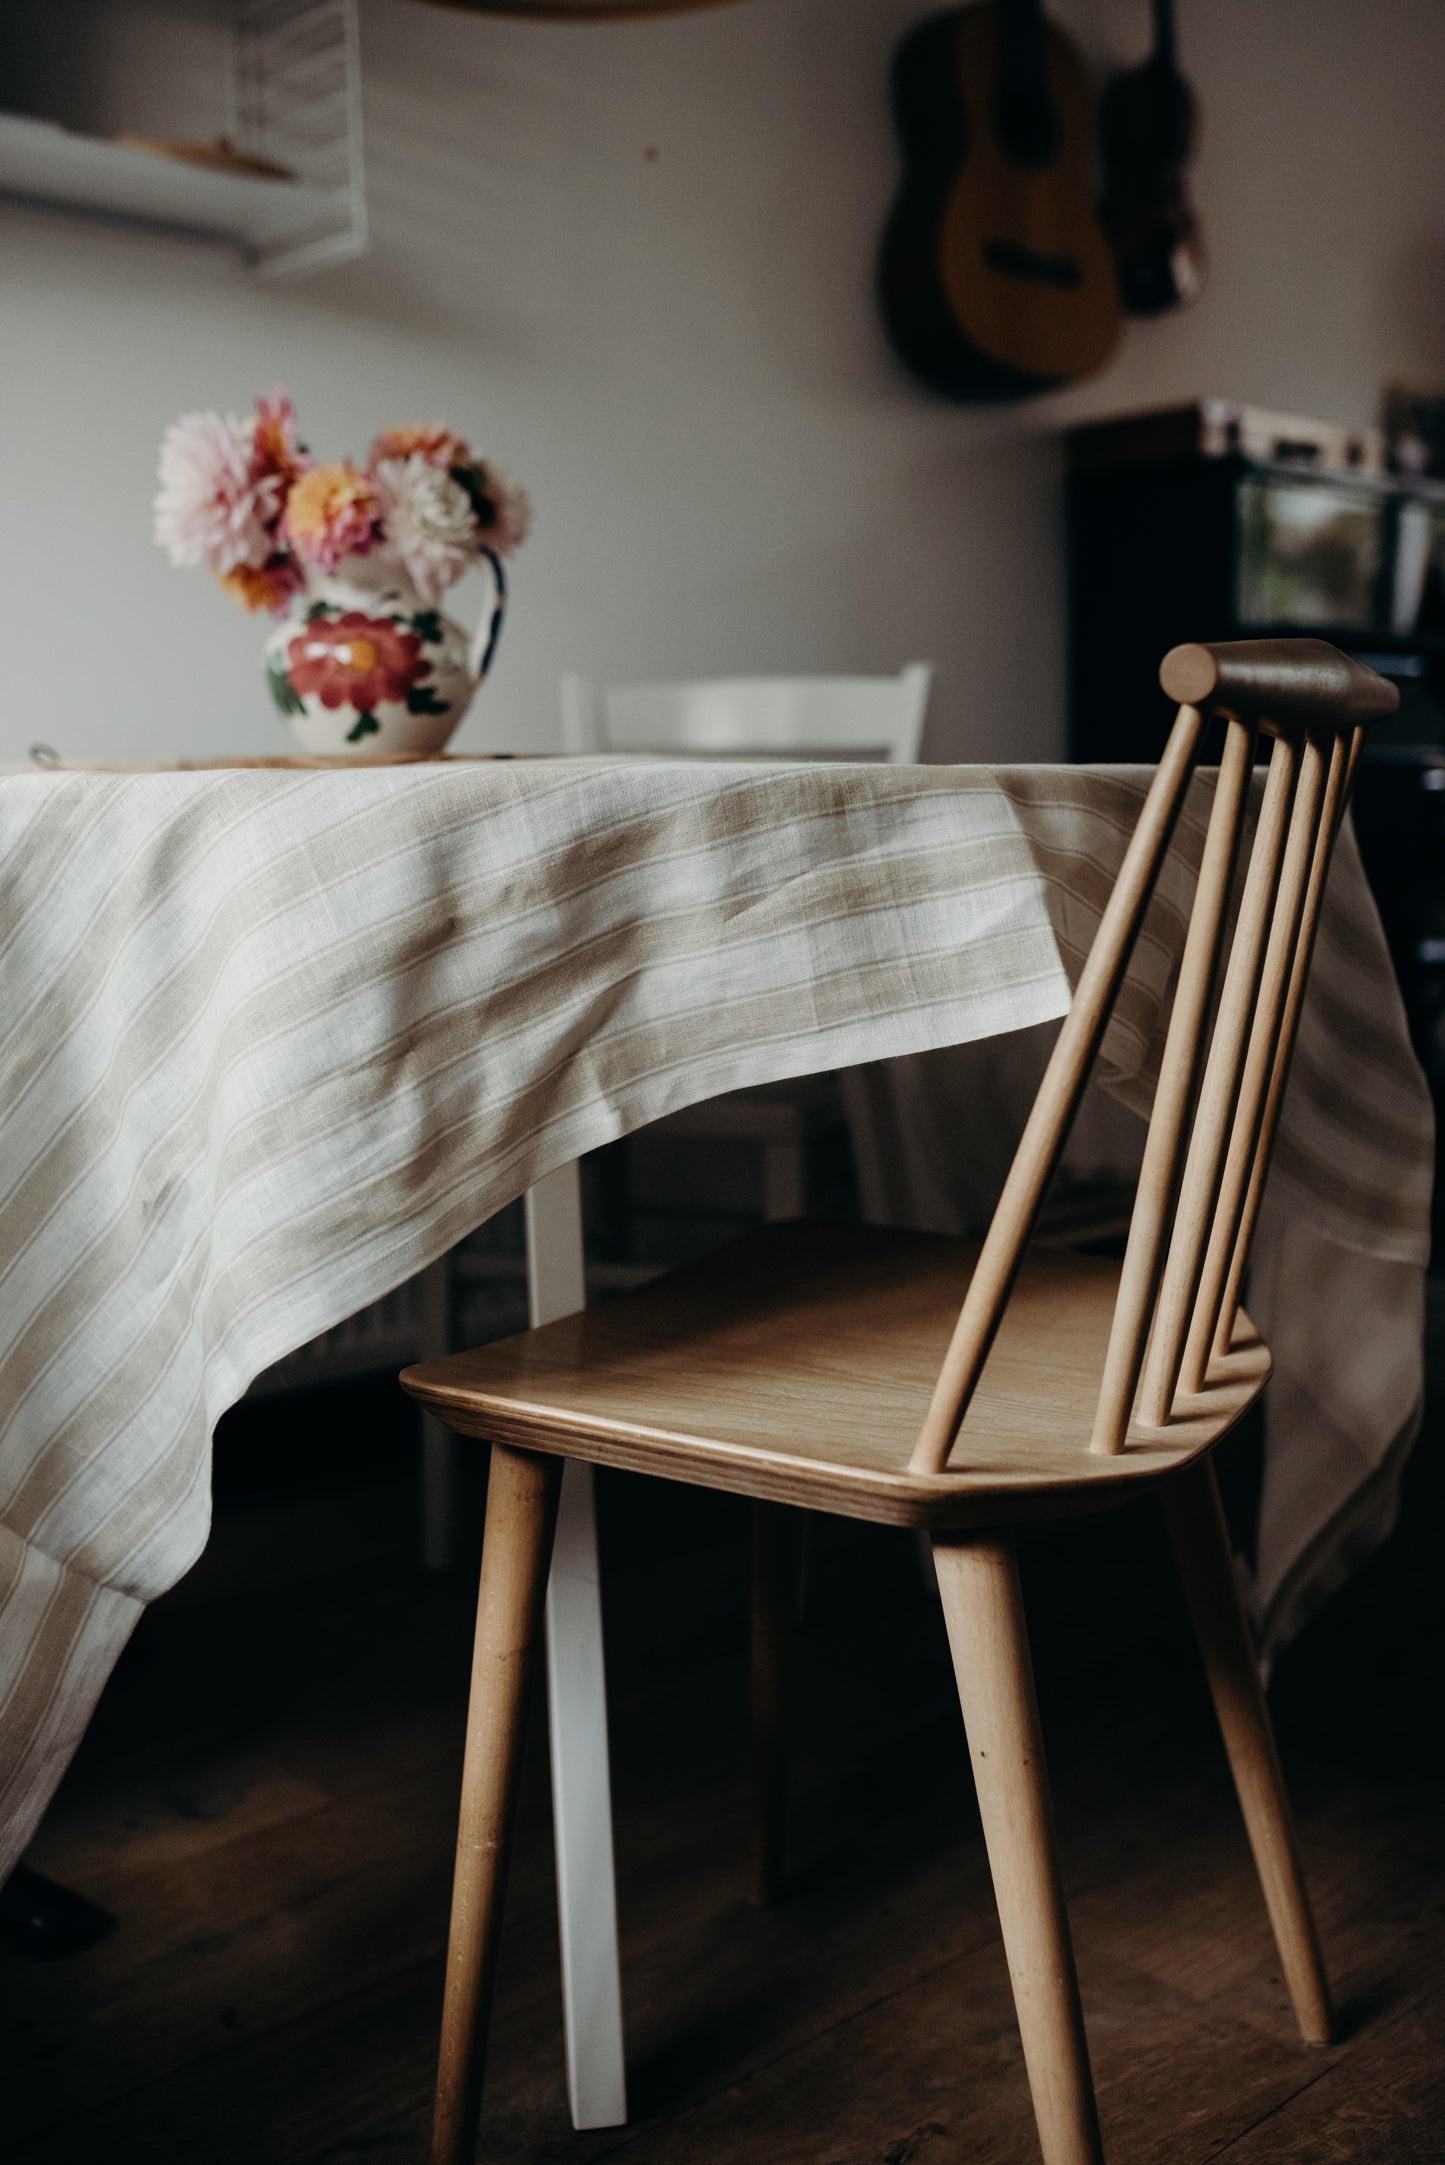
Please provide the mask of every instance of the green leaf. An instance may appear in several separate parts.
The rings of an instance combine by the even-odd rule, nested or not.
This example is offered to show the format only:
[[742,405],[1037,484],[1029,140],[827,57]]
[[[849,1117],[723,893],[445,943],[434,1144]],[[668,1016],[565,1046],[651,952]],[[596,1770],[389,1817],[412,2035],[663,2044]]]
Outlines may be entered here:
[[379,733],[379,724],[374,714],[367,711],[358,712],[357,719],[351,730],[347,732],[345,741],[349,743],[358,743],[368,734]]
[[284,669],[269,661],[266,668],[267,684],[274,703],[282,715],[289,716],[305,713],[304,701],[290,682]]
[[423,684],[409,686],[406,693],[406,703],[408,712],[414,715],[440,715],[450,712],[450,703],[438,699],[433,686]]
[[444,635],[440,613],[434,609],[416,612],[409,620],[413,630],[424,642],[438,644],[442,643]]
[[469,466],[457,466],[450,469],[452,477],[462,488],[467,495],[481,532],[485,534],[496,521],[497,506],[489,490],[489,478],[484,464],[474,464]]
[[305,621],[309,623],[331,614],[335,613],[333,605],[324,600],[315,600],[309,606],[306,612]]

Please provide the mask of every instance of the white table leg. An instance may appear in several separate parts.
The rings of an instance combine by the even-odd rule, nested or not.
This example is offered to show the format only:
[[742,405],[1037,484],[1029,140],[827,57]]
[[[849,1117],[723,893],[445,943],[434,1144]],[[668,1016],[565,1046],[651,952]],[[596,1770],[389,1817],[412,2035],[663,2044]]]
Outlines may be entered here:
[[[422,1564],[426,1570],[439,1572],[449,1570],[455,1561],[459,1448],[457,1436],[432,1416],[423,1413],[420,1420],[420,1531]],[[443,1256],[422,1274],[422,1334],[417,1348],[420,1359],[443,1358],[452,1351],[450,1327],[450,1257]]]
[[[592,1468],[570,1461],[565,1468],[546,1607],[549,1726],[569,2104],[575,2129],[620,2126],[627,2119],[600,1595]],[[572,1163],[539,1182],[525,1196],[529,1313],[533,1326],[558,1319],[586,1305],[578,1167]]]

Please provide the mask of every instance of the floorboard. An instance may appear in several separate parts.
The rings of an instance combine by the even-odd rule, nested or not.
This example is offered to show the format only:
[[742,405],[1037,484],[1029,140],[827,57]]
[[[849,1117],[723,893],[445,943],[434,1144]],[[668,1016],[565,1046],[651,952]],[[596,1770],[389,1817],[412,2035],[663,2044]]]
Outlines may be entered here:
[[[142,1622],[31,1860],[117,1911],[117,1931],[85,1956],[44,1967],[0,1953],[8,2165],[419,2165],[425,2154],[482,1486],[470,1472],[468,1564],[442,1580],[422,1577],[413,1558],[412,1416],[389,1389],[241,1410],[219,1444],[217,1530],[198,1570]],[[535,2164],[1032,2165],[1032,2124],[940,1619],[904,1536],[848,1524],[821,1529],[804,1629],[790,1899],[762,1914],[744,1902],[746,1515],[736,1502],[619,1476],[603,1483],[602,1510],[632,2124],[577,2136],[564,2111],[544,1736],[532,1734],[480,2156]],[[1151,1506],[1027,1537],[1023,1556],[1065,1869],[1110,2165],[1427,2165],[1445,2161],[1445,1994],[1439,1989],[1442,1642],[1435,1555],[1442,1491],[1437,1413],[1411,1467],[1409,1507],[1391,1544],[1281,1661],[1272,1696],[1342,2020],[1341,2041],[1324,2053],[1298,2044],[1198,1670]]]

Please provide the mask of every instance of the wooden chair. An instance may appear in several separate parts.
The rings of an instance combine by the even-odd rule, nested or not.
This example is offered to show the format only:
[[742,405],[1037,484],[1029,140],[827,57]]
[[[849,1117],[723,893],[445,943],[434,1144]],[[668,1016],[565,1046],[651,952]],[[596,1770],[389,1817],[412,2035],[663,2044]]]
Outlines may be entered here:
[[[441,1419],[492,1446],[433,2153],[437,2165],[473,2157],[527,1691],[533,1667],[563,1457],[571,1456],[747,1494],[776,1509],[799,1505],[930,1530],[1043,2155],[1048,2165],[1087,2165],[1102,2153],[1054,1839],[1012,1532],[1017,1521],[1103,1509],[1158,1486],[1298,2023],[1306,2041],[1330,2039],[1329,1997],[1248,1627],[1240,1603],[1209,1453],[1264,1388],[1271,1360],[1238,1300],[1283,1095],[1330,858],[1367,722],[1396,705],[1394,688],[1317,640],[1175,648],[1160,676],[1179,712],[982,1246],[894,1231],[781,1224],[609,1304],[499,1344],[407,1371],[403,1382]],[[1225,717],[1224,745],[1126,1252],[1122,1262],[1029,1246],[1030,1233],[1123,978],[1211,713]],[[1208,1028],[1260,732],[1274,739],[1214,1023]]]

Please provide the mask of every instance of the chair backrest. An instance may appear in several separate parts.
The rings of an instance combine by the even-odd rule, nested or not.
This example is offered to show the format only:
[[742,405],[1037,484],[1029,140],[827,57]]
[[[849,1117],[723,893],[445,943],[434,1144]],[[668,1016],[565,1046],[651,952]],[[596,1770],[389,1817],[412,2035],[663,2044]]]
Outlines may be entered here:
[[627,752],[725,758],[801,756],[871,758],[908,764],[918,760],[932,671],[928,664],[911,664],[895,677],[831,677],[733,678],[607,687],[570,673],[562,679],[563,750],[572,755]]
[[[1331,856],[1368,723],[1396,709],[1399,694],[1391,684],[1319,640],[1300,639],[1177,647],[1161,664],[1160,683],[1179,710],[985,1239],[911,1464],[916,1471],[942,1473],[992,1343],[1109,1019],[1195,766],[1209,714],[1225,717],[1225,739],[1145,1148],[1091,1442],[1096,1452],[1121,1450],[1131,1422],[1166,1427],[1177,1393],[1203,1390],[1211,1357],[1228,1349],[1282,1103]],[[1209,1023],[1260,733],[1273,742],[1212,1032]]]

